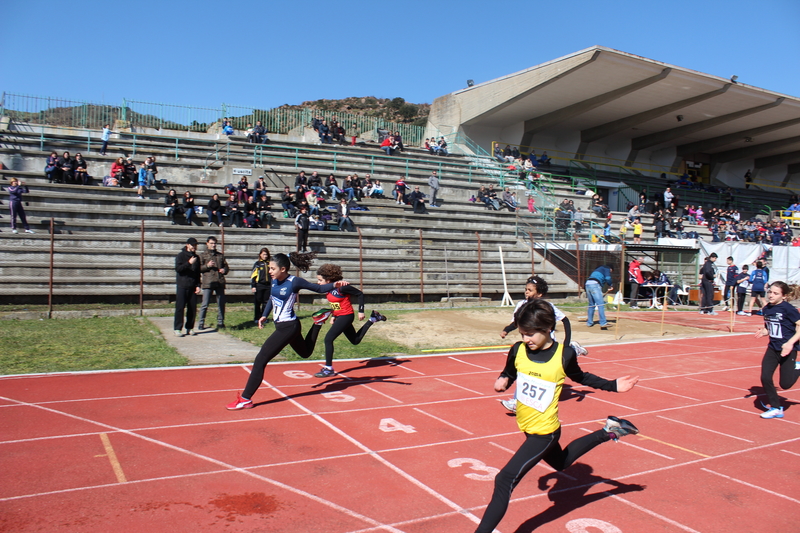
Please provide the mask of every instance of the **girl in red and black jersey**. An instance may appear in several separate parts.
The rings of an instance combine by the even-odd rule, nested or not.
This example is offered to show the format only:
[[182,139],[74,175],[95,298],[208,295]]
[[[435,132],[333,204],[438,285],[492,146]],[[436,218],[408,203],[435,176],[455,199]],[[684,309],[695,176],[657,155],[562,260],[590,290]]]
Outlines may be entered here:
[[[361,322],[365,319],[364,306],[364,294],[358,289],[351,285],[346,285],[341,287],[335,288],[327,293],[326,298],[330,303],[331,309],[323,309],[313,314],[314,325],[309,333],[315,338],[325,321],[330,317],[332,324],[324,339],[325,349],[325,365],[321,371],[315,374],[315,377],[322,378],[333,376],[335,373],[332,366],[335,339],[343,333],[353,345],[358,345],[374,322],[387,320],[384,316],[373,310],[370,317],[357,333],[353,325],[354,319],[354,311],[351,299],[352,295],[357,298],[358,312],[358,317]],[[344,278],[340,266],[331,264],[323,264],[317,271],[317,280],[322,284],[334,283]]]

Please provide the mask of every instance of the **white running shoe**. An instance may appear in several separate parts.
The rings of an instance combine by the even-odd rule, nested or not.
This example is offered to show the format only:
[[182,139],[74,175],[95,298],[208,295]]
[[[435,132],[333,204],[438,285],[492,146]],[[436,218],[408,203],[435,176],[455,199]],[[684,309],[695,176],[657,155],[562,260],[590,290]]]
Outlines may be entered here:
[[639,433],[639,431],[630,421],[613,416],[609,416],[603,429],[609,434],[614,441],[616,441],[620,438],[627,435],[632,434],[634,435]]
[[570,345],[575,351],[578,356],[585,356],[589,353],[587,349],[583,347],[582,346],[581,344],[576,341],[572,341]]
[[500,402],[509,412],[516,413],[517,402],[513,397],[512,399],[504,400],[500,400]]
[[778,408],[773,407],[768,410],[759,416],[764,419],[781,418],[784,416],[782,407]]

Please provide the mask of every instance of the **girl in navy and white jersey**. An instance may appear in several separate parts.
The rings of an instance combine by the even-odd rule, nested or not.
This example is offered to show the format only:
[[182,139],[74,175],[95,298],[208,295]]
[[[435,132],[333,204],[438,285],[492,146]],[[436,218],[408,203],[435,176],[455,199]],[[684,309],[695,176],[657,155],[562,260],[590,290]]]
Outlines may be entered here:
[[783,418],[783,409],[773,379],[773,375],[776,369],[780,366],[780,387],[785,390],[791,388],[796,382],[800,373],[796,363],[798,344],[800,337],[800,312],[785,300],[793,296],[793,292],[785,282],[777,281],[772,284],[767,292],[768,303],[762,310],[765,326],[755,333],[756,339],[768,335],[770,339],[767,349],[762,361],[761,376],[761,381],[767,397],[770,408],[761,414],[761,418]]
[[[524,292],[525,299],[519,302],[516,307],[514,313],[515,318],[518,311],[524,304],[533,299],[543,299],[549,291],[549,287],[545,279],[535,275],[527,279]],[[588,350],[580,345],[577,341],[571,341],[571,325],[569,320],[563,312],[550,302],[547,303],[552,307],[557,322],[561,322],[564,326],[565,334],[564,345],[572,347],[577,355],[584,356],[588,354]],[[510,412],[516,412],[517,402],[515,397],[505,400],[500,400],[502,405]],[[501,338],[505,338],[508,334],[517,329],[516,321],[512,321],[509,325],[504,328],[500,334]],[[549,333],[553,341],[556,341],[555,329]]]
[[261,330],[272,310],[276,330],[267,338],[256,357],[246,386],[242,394],[237,396],[237,400],[225,406],[230,410],[253,408],[252,397],[261,384],[266,364],[283,350],[288,344],[303,358],[309,357],[313,351],[317,335],[305,340],[302,335],[301,324],[294,311],[294,305],[297,301],[299,291],[303,289],[319,293],[326,293],[334,289],[349,284],[344,280],[322,285],[311,283],[301,278],[289,274],[290,263],[306,272],[315,254],[299,254],[294,252],[289,256],[282,254],[276,254],[269,263],[269,274],[272,279],[270,298],[257,325]]

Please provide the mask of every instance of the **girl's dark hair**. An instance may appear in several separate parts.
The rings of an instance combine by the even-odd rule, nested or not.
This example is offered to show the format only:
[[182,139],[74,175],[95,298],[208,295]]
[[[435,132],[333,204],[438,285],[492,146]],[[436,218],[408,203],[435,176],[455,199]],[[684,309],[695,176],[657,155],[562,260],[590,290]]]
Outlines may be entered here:
[[543,298],[547,295],[549,288],[548,284],[544,279],[539,276],[534,275],[527,279],[526,284],[533,284],[536,288],[538,295]]
[[317,269],[316,274],[320,276],[329,282],[335,282],[343,279],[343,276],[341,267],[337,265],[327,263],[322,265]]
[[288,270],[292,264],[303,272],[308,272],[311,266],[312,261],[317,256],[316,252],[302,253],[292,252],[288,255],[281,253],[276,254],[271,260],[277,264],[279,268],[284,268]]
[[776,286],[780,289],[783,296],[787,297],[791,296],[793,291],[788,284],[782,281],[775,281],[770,284],[770,286]]
[[266,252],[267,256],[266,260],[268,263],[271,259],[271,255],[268,248],[266,247],[262,247],[258,254],[260,258],[261,253]]
[[548,333],[555,329],[556,322],[555,313],[551,304],[544,300],[539,298],[534,298],[523,304],[517,311],[514,316],[515,323],[520,331],[530,332],[535,331]]

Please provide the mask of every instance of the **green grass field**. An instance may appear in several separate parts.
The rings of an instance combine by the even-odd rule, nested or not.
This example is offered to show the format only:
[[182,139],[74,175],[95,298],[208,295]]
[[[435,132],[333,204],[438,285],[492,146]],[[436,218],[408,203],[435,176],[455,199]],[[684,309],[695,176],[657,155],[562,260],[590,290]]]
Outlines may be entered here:
[[0,323],[0,342],[3,348],[0,358],[0,375],[14,374],[175,366],[187,365],[187,361],[165,342],[155,327],[148,320],[132,317],[100,318],[56,320],[7,320]]

